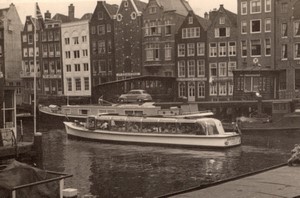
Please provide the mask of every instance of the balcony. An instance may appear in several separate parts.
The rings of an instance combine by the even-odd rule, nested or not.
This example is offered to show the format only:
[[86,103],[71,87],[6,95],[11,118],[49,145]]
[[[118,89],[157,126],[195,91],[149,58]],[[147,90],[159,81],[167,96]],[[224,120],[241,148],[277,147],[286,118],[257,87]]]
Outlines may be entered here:
[[[29,72],[21,71],[20,73],[20,77],[23,78],[34,78],[34,72]],[[37,72],[36,75],[36,77],[41,77],[41,73],[39,72]]]

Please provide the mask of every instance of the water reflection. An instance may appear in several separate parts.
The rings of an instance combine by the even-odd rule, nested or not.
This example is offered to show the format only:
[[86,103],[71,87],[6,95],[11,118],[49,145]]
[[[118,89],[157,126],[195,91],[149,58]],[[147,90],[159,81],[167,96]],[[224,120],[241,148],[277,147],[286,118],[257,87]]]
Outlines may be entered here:
[[291,149],[300,137],[300,133],[261,133],[243,134],[243,144],[242,146],[224,150],[214,150],[184,149],[167,147],[122,145],[108,144],[68,139],[63,128],[46,130],[48,128],[44,126],[43,138],[44,142],[44,153],[45,159],[44,164],[45,168],[49,170],[60,171],[73,174],[72,178],[66,180],[66,187],[71,187],[78,188],[81,195],[90,193],[102,197],[152,197],[197,186],[247,173],[285,162],[289,157]]

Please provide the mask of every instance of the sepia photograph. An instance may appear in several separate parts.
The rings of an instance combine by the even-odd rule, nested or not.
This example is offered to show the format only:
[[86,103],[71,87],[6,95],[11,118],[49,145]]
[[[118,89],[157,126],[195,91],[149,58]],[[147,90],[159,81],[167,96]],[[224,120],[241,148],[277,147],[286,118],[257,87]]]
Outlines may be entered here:
[[168,197],[201,198],[251,198],[282,197],[291,198],[300,197],[300,112],[300,0],[101,0],[38,0],[1,0],[0,5],[0,198],[163,198]]

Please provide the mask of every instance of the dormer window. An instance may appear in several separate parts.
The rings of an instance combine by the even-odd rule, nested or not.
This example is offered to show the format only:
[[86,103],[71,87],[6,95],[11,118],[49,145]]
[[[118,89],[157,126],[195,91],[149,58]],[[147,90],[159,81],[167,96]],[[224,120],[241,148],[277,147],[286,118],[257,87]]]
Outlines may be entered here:
[[189,17],[189,24],[193,24],[193,17]]

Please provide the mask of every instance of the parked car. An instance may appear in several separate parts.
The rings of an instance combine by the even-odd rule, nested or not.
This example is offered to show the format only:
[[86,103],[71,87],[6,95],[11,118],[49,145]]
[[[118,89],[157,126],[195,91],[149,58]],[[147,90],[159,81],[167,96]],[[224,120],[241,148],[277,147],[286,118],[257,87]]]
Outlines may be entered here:
[[145,90],[138,89],[136,90],[132,90],[125,94],[122,94],[119,98],[119,102],[142,102],[151,101],[152,99],[151,95],[146,92]]

